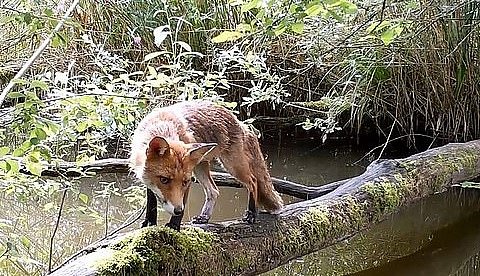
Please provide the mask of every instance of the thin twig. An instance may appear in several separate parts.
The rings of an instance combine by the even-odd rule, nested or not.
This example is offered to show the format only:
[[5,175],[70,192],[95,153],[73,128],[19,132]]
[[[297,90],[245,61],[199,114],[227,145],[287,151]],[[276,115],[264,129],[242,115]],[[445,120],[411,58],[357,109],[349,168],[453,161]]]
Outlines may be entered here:
[[59,211],[58,213],[56,222],[55,227],[50,239],[49,257],[49,261],[48,272],[51,273],[52,263],[53,245],[56,233],[57,232],[60,221],[63,208],[67,192],[68,192],[68,185],[64,190],[60,205]]
[[[107,236],[100,239],[93,244],[98,243],[126,228],[128,227],[138,220],[142,216],[146,209],[146,205],[144,205],[141,209],[137,210],[137,212],[133,214],[128,218],[127,219],[124,224],[120,226],[116,229],[110,233]],[[82,254],[89,251],[89,248],[91,248],[91,245],[88,245],[75,253],[75,254],[72,255],[49,273],[52,273],[59,269],[69,262],[77,257]]]
[[78,4],[80,0],[75,0],[70,7],[66,12],[62,18],[58,23],[55,28],[37,49],[26,63],[22,67],[18,73],[13,77],[0,95],[0,106],[2,105],[4,100],[9,92],[16,84],[16,80],[20,79],[27,70],[35,61],[41,54],[45,49],[53,38],[54,36],[61,28],[70,15]]
[[0,255],[0,259],[7,254],[10,250],[11,249],[7,247],[7,249]]
[[380,145],[373,148],[368,152],[361,157],[361,158],[356,161],[352,163],[352,165],[356,165],[368,156],[369,156],[376,150],[380,148],[383,148],[387,142],[392,142],[396,140],[402,139],[406,137],[415,136],[423,137],[432,138],[432,142],[429,147],[430,149],[432,145],[436,138],[436,136],[434,137],[429,135],[421,134],[406,134],[392,139]]
[[391,127],[389,134],[386,141],[383,146],[377,159],[375,160],[377,161],[382,157],[383,153],[387,146],[390,141],[391,136],[395,125],[397,121],[395,120],[394,120]]
[[105,217],[105,234],[104,236],[105,238],[108,237],[108,215],[110,199],[110,194],[109,194],[106,202]]

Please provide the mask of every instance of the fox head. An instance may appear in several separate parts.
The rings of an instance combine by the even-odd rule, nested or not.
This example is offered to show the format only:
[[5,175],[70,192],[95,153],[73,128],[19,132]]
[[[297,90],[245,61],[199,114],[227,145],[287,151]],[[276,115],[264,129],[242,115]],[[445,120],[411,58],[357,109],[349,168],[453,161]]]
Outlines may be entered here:
[[181,141],[171,140],[167,141],[164,137],[154,137],[149,143],[146,153],[146,158],[143,175],[143,180],[147,187],[153,191],[156,196],[159,203],[163,205],[163,209],[172,215],[181,215],[184,209],[183,199],[190,186],[194,167],[200,162],[204,156],[214,149],[217,144],[196,143],[186,144]]

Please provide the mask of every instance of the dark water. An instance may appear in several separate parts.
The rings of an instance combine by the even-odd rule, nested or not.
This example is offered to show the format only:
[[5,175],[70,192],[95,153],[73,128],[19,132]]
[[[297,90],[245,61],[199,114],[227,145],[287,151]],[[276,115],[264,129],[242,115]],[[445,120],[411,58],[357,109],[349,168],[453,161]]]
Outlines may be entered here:
[[435,195],[410,206],[393,215],[388,219],[347,240],[327,248],[303,257],[265,274],[270,275],[338,275],[373,276],[386,275],[480,275],[479,263],[480,241],[480,191],[463,190],[459,188],[440,194]]
[[[389,219],[358,235],[333,247],[308,255],[267,273],[267,275],[342,275],[352,273],[356,275],[447,275],[475,275],[478,259],[480,231],[476,231],[480,220],[478,194],[473,192],[452,192],[432,197],[394,215]],[[119,226],[129,217],[133,216],[144,203],[144,190],[135,184],[130,176],[123,174],[106,174],[81,180],[73,190],[68,192],[54,245],[53,264],[57,265],[73,253],[103,236]],[[19,200],[8,194],[0,193],[0,245],[9,241],[17,244],[19,258],[0,258],[0,275],[42,275],[46,270],[50,237],[59,209],[61,193],[55,193],[47,200]],[[311,141],[302,144],[286,143],[280,145],[263,143],[264,151],[268,158],[272,176],[312,185],[319,185],[357,175],[363,172],[364,168],[350,164],[362,157],[366,150],[340,143],[328,146],[319,146],[317,142]],[[220,196],[212,220],[217,221],[241,217],[247,205],[247,192],[243,189],[220,187]],[[203,203],[204,195],[199,185],[194,185],[186,209],[185,221],[197,215]],[[165,223],[169,217],[163,212],[159,212],[159,223]],[[141,219],[131,224],[130,229],[139,227]],[[89,196],[86,203],[79,198],[80,193]],[[296,199],[284,196],[286,203]],[[45,206],[53,200],[55,206]]]

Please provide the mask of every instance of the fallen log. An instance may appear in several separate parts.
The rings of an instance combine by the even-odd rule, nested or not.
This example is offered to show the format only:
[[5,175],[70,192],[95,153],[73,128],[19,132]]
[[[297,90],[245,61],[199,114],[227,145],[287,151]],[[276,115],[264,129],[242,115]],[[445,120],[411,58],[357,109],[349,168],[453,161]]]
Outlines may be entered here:
[[[128,160],[124,159],[109,158],[109,159],[96,160],[88,163],[80,164],[73,162],[69,162],[59,161],[55,166],[45,164],[46,168],[42,172],[42,176],[57,177],[61,175],[71,177],[76,177],[90,173],[129,173]],[[302,199],[312,199],[328,193],[334,190],[345,182],[347,180],[342,180],[325,185],[317,186],[306,186],[290,181],[276,178],[272,178],[273,185],[278,192],[296,197]],[[240,183],[228,173],[218,172],[212,172],[212,176],[218,186],[236,187],[239,188],[243,186]],[[22,170],[26,173],[28,171]]]
[[453,184],[476,178],[480,175],[480,139],[466,143],[450,144],[402,159],[377,161],[371,164],[363,174],[348,180],[332,192],[314,199],[288,205],[277,215],[260,215],[257,222],[251,226],[239,221],[231,221],[197,227],[185,225],[179,233],[164,227],[149,227],[118,235],[106,241],[93,245],[87,253],[55,271],[52,275],[238,275],[261,273],[283,264],[292,259],[323,248],[354,235],[371,224],[384,219],[400,208],[426,196],[443,191]]

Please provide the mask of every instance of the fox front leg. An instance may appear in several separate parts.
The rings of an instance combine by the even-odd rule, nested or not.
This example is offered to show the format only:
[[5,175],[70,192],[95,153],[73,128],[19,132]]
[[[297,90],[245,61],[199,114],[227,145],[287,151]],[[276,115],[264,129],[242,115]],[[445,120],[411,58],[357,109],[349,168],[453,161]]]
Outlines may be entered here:
[[208,223],[213,211],[217,199],[219,195],[219,192],[217,187],[211,176],[209,168],[209,162],[202,162],[196,166],[194,170],[195,176],[198,181],[203,187],[205,195],[205,199],[200,215],[194,217],[191,223],[198,224],[203,224]]
[[180,231],[180,227],[184,212],[182,211],[181,215],[171,216],[170,220],[165,226],[175,230],[178,231]]
[[147,188],[147,197],[146,214],[145,219],[142,224],[142,228],[144,227],[157,225],[157,200],[155,195],[152,190],[151,190]]

